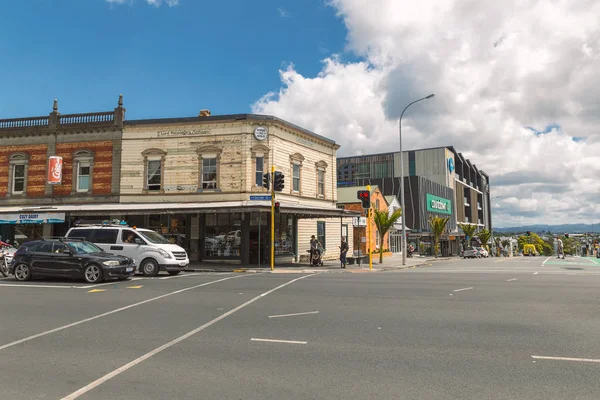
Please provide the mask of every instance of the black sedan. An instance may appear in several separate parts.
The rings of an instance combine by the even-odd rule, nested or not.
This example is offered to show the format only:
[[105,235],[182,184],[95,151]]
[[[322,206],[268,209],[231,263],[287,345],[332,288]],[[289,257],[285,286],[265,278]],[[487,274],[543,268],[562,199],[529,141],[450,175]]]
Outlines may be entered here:
[[70,239],[53,240],[38,240],[25,243],[15,253],[9,271],[19,281],[26,281],[36,277],[59,277],[80,279],[82,278],[89,283],[99,283],[106,279],[126,279],[134,274],[133,260],[126,257],[106,253],[99,247],[89,242]]

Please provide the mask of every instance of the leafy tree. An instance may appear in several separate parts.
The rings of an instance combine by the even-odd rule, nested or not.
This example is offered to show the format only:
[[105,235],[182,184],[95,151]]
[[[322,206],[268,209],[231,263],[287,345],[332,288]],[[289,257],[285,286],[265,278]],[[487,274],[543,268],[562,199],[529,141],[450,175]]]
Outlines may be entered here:
[[396,210],[390,215],[387,210],[383,211],[373,208],[374,216],[374,221],[377,228],[380,240],[379,253],[380,259],[379,263],[383,263],[384,238],[385,234],[391,229],[396,221],[401,217],[402,213],[401,209]]
[[483,230],[479,232],[478,236],[481,242],[483,247],[487,249],[489,252],[489,248],[487,245],[488,242],[491,237],[491,233],[489,230],[485,229],[483,229]]
[[477,228],[477,226],[476,225],[462,224],[463,223],[459,224],[459,225],[462,230],[468,238],[467,241],[467,247],[471,247],[471,240]]
[[545,243],[536,233],[532,232],[530,236],[523,235],[519,236],[518,241],[519,250],[523,250],[525,244],[533,244],[539,254],[544,254],[544,245]]
[[439,240],[445,229],[448,222],[450,218],[448,217],[442,217],[437,216],[433,217],[430,217],[429,221],[428,221],[433,233],[434,239],[434,245],[435,257],[437,258],[439,250]]

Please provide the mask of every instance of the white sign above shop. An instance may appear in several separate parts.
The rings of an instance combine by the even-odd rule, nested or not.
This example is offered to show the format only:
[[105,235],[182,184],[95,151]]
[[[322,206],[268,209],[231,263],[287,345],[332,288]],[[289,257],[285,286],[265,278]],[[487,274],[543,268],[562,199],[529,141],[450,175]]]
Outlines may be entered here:
[[55,223],[65,223],[65,213],[22,213],[20,214],[0,214],[0,224],[32,224]]

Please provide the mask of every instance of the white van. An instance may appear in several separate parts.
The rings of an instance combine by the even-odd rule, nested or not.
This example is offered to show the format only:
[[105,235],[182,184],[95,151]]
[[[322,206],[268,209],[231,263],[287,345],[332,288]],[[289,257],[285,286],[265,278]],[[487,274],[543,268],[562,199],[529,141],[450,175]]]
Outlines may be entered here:
[[108,253],[125,256],[133,259],[138,272],[142,272],[145,276],[155,276],[161,271],[166,271],[172,275],[177,275],[189,265],[189,259],[185,250],[179,246],[171,243],[161,235],[152,230],[119,225],[90,225],[74,227],[67,232],[66,237],[84,239],[95,244]]

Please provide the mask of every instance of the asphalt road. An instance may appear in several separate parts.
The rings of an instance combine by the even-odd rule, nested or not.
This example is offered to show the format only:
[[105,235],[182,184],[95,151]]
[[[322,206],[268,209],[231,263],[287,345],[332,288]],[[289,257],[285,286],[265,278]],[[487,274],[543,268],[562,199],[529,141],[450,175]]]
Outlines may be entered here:
[[0,386],[0,399],[476,399],[598,399],[600,391],[600,317],[600,260],[575,258],[561,259],[530,258],[440,261],[428,266],[392,272],[362,273],[198,274],[145,279],[91,286],[81,282],[34,281],[24,285],[9,279],[0,279],[0,364],[4,373]]

